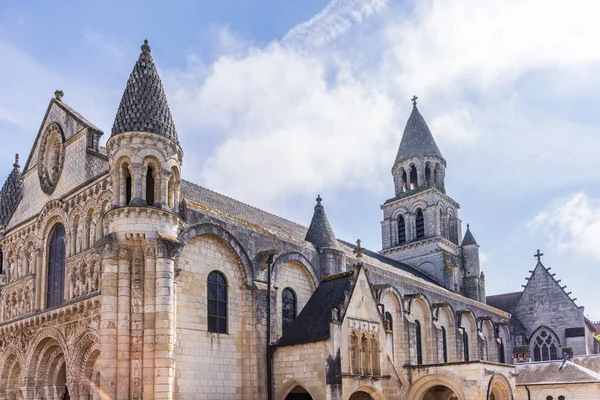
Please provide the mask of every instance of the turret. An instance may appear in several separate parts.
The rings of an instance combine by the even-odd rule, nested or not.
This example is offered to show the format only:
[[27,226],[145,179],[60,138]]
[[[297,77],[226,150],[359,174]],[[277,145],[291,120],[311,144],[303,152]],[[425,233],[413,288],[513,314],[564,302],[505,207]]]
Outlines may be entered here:
[[465,281],[464,286],[465,295],[468,297],[478,301],[485,302],[485,287],[484,276],[480,269],[479,246],[470,230],[469,224],[467,224],[467,229],[461,244],[463,264],[465,273],[464,278]]
[[183,153],[179,143],[177,133],[167,101],[164,89],[152,57],[150,47],[146,40],[141,48],[141,53],[130,75],[118,109],[107,148],[109,154],[114,188],[114,207],[134,206],[139,207],[143,206],[159,208],[177,212],[179,206],[180,178]]
[[317,203],[314,208],[314,214],[309,228],[306,235],[305,240],[313,244],[319,253],[321,272],[322,277],[345,271],[344,255],[341,249],[329,222],[324,209],[320,195],[316,199]]
[[396,197],[407,193],[434,187],[445,193],[444,181],[446,162],[441,153],[425,120],[418,110],[416,101],[419,97],[413,96],[413,109],[407,121],[392,171],[395,187]]
[[13,169],[4,183],[0,192],[0,226],[6,226],[10,220],[16,208],[23,196],[23,182],[21,178],[21,174],[19,162],[19,155],[15,154],[15,162],[13,165]]

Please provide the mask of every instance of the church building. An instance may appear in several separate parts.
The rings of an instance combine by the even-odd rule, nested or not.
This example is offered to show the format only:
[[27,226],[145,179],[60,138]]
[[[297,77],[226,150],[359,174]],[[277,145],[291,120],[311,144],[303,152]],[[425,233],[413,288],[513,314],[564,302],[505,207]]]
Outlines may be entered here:
[[[22,168],[18,158],[0,193],[0,399],[70,399],[385,400],[513,400],[517,398],[513,349],[542,327],[556,335],[557,343],[578,351],[591,345],[581,318],[543,325],[528,311],[529,303],[542,301],[524,292],[516,310],[523,330],[514,331],[509,311],[486,296],[484,276],[479,264],[479,246],[469,226],[463,236],[458,203],[446,193],[446,162],[418,108],[415,96],[391,172],[395,190],[382,205],[382,248],[375,252],[336,238],[325,211],[326,200],[317,195],[315,206],[306,204],[306,227],[182,179],[184,152],[193,157],[193,149],[182,149],[150,47],[145,41],[125,87],[106,146],[99,146],[104,132],[66,103],[60,90],[49,104]],[[528,285],[554,280],[540,262]],[[565,308],[572,301],[564,294]]]

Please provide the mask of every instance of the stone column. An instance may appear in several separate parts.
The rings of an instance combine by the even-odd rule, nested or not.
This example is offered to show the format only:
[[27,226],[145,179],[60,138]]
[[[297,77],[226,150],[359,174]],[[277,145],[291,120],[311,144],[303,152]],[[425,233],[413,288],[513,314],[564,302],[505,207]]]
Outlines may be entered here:
[[169,208],[168,201],[168,183],[171,176],[171,172],[169,170],[163,169],[162,171],[162,175],[160,179],[160,195],[159,200],[161,204],[162,202],[163,208]]
[[425,164],[421,164],[419,168],[417,168],[417,185],[418,189],[421,189],[425,187]]
[[156,277],[156,243],[150,243],[146,248],[145,254],[144,289],[144,313],[143,356],[142,387],[143,398],[154,398],[154,361],[155,321],[155,299]]
[[35,280],[35,302],[34,309],[38,310],[43,307],[42,295],[43,291],[42,287],[43,285],[43,279],[42,266],[43,258],[41,257],[41,253],[39,249],[35,249],[36,254],[35,269],[36,273]]
[[101,331],[102,347],[98,362],[102,371],[100,386],[101,390],[105,393],[107,398],[116,399],[117,389],[117,368],[116,361],[118,360],[117,337],[118,271],[119,265],[117,257],[117,244],[113,243],[106,246],[102,253],[102,258],[101,263],[102,267],[101,284],[102,289],[101,304]]
[[406,171],[406,175],[407,181],[406,183],[407,191],[411,190],[411,172],[413,167],[410,167],[410,165]]
[[117,366],[117,400],[128,400],[130,397],[130,376],[129,372],[130,362],[130,318],[131,296],[130,289],[131,263],[132,249],[125,246],[120,246],[118,254],[118,286],[117,327],[117,337],[118,359],[116,360]]
[[142,175],[143,165],[138,163],[139,164],[132,164],[130,169],[132,172],[132,199],[130,203],[131,206],[142,206],[144,203],[142,193]]

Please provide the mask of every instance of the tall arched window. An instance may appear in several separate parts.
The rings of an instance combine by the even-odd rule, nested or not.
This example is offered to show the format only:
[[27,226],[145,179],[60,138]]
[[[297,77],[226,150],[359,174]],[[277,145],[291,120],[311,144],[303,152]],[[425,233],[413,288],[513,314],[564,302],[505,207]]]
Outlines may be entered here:
[[536,335],[533,341],[533,345],[534,361],[545,361],[558,359],[558,343],[555,336],[550,331],[543,329]]
[[410,190],[414,190],[417,189],[418,185],[417,169],[416,168],[413,164],[410,169]]
[[359,374],[360,370],[359,339],[356,333],[352,332],[350,340],[351,344],[350,345],[350,357],[352,373],[355,374]]
[[447,345],[447,341],[446,330],[444,326],[441,327],[442,344],[443,362],[446,363],[448,362]]
[[469,341],[467,332],[464,329],[463,334],[463,345],[464,361],[469,361]]
[[208,331],[218,333],[227,333],[227,283],[223,274],[217,271],[212,271],[208,277],[207,294],[208,314]]
[[420,323],[417,319],[415,322],[415,335],[417,363],[418,364],[422,364],[423,362],[422,349],[422,340],[421,327]]
[[391,331],[393,331],[393,319],[392,314],[388,311],[386,312],[385,313],[385,320],[387,321],[388,325],[388,329]]
[[405,170],[402,170],[402,192],[406,192],[408,188],[407,185],[407,175]]
[[400,215],[398,218],[398,245],[406,243],[406,227],[404,218]]
[[291,326],[294,321],[296,317],[297,311],[297,301],[296,296],[293,290],[289,288],[285,288],[282,293],[282,334],[285,334],[286,330]]
[[425,231],[424,218],[423,213],[421,209],[417,209],[416,220],[416,238],[419,239],[423,239],[425,236]]
[[155,202],[155,187],[154,172],[151,166],[147,166],[146,181],[146,204],[149,206],[153,206]]
[[501,363],[505,363],[504,345],[502,339],[503,338],[498,338],[499,343],[498,347],[499,355],[499,362]]
[[432,184],[432,170],[429,163],[426,165],[425,174],[425,183],[426,187],[430,187]]
[[49,308],[61,305],[63,301],[65,270],[65,244],[64,239],[65,231],[63,225],[58,224],[54,229],[49,241],[48,256],[47,281],[47,292],[46,307]]
[[132,178],[127,164],[126,163],[123,167],[123,174],[122,174],[124,181],[124,187],[125,195],[124,197],[125,201],[125,205],[129,205],[131,201],[132,197]]

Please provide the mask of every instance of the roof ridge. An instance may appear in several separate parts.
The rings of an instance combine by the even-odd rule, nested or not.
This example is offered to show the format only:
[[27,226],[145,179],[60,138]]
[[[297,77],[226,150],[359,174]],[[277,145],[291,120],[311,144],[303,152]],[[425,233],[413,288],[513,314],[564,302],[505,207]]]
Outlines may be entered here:
[[515,291],[513,292],[509,292],[503,293],[492,295],[488,295],[485,297],[494,297],[507,295],[516,294],[521,294],[524,292],[522,291]]

